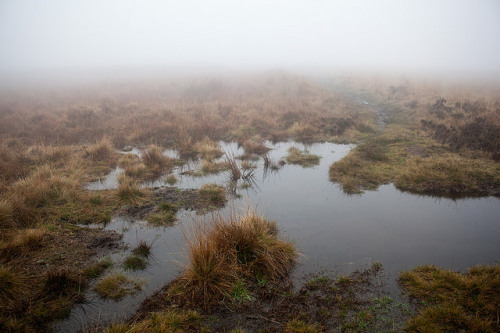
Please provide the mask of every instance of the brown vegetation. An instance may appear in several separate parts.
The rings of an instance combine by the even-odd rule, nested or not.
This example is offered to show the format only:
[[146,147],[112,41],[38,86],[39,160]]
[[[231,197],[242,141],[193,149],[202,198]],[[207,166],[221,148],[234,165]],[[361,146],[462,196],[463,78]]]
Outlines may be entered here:
[[277,228],[275,223],[249,212],[246,216],[225,219],[221,216],[214,216],[211,222],[201,222],[192,230],[192,234],[187,239],[189,264],[185,271],[179,279],[179,284],[184,290],[183,295],[193,301],[200,300],[206,305],[221,301],[224,297],[230,297],[232,288],[241,279],[253,279],[257,276],[265,277],[270,280],[279,280],[287,276],[296,259],[296,251],[292,243],[280,240],[277,236]]
[[366,108],[371,108],[387,125],[368,135],[366,139],[344,159],[332,165],[330,171],[330,180],[342,183],[345,192],[354,193],[375,189],[381,184],[392,182],[400,189],[417,193],[454,197],[500,195],[500,185],[498,155],[500,140],[500,94],[493,88],[483,85],[480,90],[474,87],[449,84],[442,85],[405,81],[404,84],[392,85],[388,81],[364,80],[349,84],[353,90],[359,90],[362,86],[372,103]]

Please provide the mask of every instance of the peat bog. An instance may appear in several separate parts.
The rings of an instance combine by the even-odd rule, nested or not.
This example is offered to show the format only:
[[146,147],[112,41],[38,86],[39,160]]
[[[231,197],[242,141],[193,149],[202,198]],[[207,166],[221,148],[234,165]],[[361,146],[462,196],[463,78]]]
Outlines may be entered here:
[[46,88],[35,91],[2,90],[0,109],[0,256],[0,329],[15,331],[116,331],[173,330],[185,331],[282,332],[441,330],[497,331],[500,290],[498,269],[500,168],[498,160],[500,126],[498,89],[491,86],[478,87],[404,80],[351,77],[306,78],[278,72],[259,75],[192,80],[176,78],[74,88]]

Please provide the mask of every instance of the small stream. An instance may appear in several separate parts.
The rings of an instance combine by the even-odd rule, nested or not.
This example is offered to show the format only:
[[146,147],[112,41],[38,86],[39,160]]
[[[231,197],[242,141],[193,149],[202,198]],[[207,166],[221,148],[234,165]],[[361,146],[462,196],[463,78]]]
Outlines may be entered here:
[[[288,148],[294,145],[322,157],[319,165],[311,168],[287,164],[277,170],[265,169],[262,159],[258,161],[251,187],[244,189],[240,186],[242,182],[230,185],[228,172],[202,177],[184,175],[185,170],[197,170],[199,163],[193,162],[173,172],[179,181],[175,186],[182,188],[197,188],[206,183],[216,183],[229,188],[234,194],[221,213],[228,216],[232,211],[243,212],[250,206],[270,219],[278,221],[278,225],[283,234],[295,241],[298,249],[303,255],[293,277],[297,282],[306,274],[321,271],[346,274],[358,268],[366,268],[370,262],[381,261],[392,291],[397,290],[395,279],[400,271],[409,269],[421,264],[434,264],[450,269],[463,271],[474,264],[493,264],[500,259],[500,203],[498,198],[465,199],[453,200],[414,195],[400,192],[391,184],[382,186],[376,191],[367,192],[361,195],[346,195],[338,184],[331,183],[328,179],[329,166],[346,155],[354,146],[325,143],[308,145],[286,142],[268,146],[273,148],[269,154],[271,160],[277,162],[285,157]],[[57,323],[54,330],[62,332],[88,328],[97,323],[105,323],[123,319],[131,315],[143,300],[177,276],[185,263],[183,229],[188,230],[190,225],[201,217],[194,212],[182,211],[177,213],[178,223],[172,227],[152,228],[144,221],[115,217],[104,229],[120,231],[124,236],[123,240],[132,248],[142,239],[152,243],[153,258],[146,270],[139,272],[124,272],[129,276],[146,282],[142,291],[119,302],[103,300],[91,291],[87,294],[88,304],[78,305],[67,320]],[[114,180],[122,170],[116,168],[99,186],[90,184],[89,188],[96,190],[117,186]],[[237,156],[243,152],[235,143],[221,143],[222,149]],[[114,269],[120,271],[120,263],[129,251],[113,253]],[[161,179],[142,185],[146,187],[158,187],[167,186]]]

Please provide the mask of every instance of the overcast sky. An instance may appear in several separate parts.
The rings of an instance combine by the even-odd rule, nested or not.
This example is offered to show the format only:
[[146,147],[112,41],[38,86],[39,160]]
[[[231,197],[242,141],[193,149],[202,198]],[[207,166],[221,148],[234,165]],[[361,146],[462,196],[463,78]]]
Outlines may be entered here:
[[180,0],[176,1],[144,0],[0,0],[0,70],[110,66],[223,66],[247,68],[292,68],[298,66],[342,67],[360,69],[384,69],[429,71],[500,72],[500,0],[451,0],[379,1],[325,0],[247,1],[225,0],[210,1]]

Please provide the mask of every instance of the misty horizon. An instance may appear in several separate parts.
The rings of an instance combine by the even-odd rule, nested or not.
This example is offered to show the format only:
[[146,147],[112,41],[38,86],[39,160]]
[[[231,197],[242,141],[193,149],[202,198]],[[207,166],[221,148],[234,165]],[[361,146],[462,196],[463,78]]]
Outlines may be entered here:
[[396,72],[425,75],[463,75],[496,77],[500,71],[500,3],[495,1],[430,1],[408,2],[388,1],[372,2],[350,1],[291,1],[238,3],[222,0],[208,3],[195,1],[177,2],[146,1],[139,4],[129,1],[42,1],[3,1],[0,5],[0,71],[11,78],[32,73],[50,74],[79,73],[95,76],[101,72],[181,71],[282,70],[294,70],[306,72],[341,71]]

